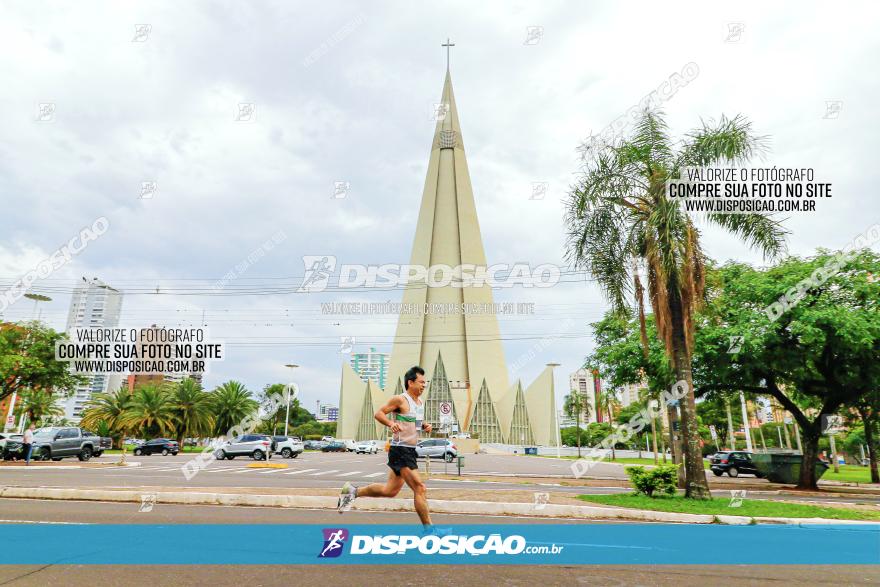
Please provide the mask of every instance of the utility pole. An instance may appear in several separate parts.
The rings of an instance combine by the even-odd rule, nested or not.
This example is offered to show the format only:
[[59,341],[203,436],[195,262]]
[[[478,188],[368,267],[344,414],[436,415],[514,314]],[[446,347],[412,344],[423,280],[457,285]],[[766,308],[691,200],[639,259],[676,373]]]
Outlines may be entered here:
[[730,450],[736,450],[736,444],[732,416],[730,402],[729,400],[725,400],[727,416],[728,426],[728,433],[730,441]]
[[752,453],[753,447],[749,427],[748,413],[747,412],[746,404],[743,392],[740,392],[741,407],[743,423],[743,428],[745,433],[746,445],[746,450]]
[[295,364],[286,364],[285,367],[291,368],[291,381],[286,387],[287,394],[285,424],[284,431],[284,435],[287,436],[288,432],[291,390],[293,389],[295,396],[297,391],[295,387],[295,384],[292,380],[293,374],[293,370],[299,366]]

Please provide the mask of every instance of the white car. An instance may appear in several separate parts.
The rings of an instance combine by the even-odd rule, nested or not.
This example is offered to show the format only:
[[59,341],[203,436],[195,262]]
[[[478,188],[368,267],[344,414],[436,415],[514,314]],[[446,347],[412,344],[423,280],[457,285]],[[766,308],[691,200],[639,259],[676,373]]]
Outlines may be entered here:
[[457,433],[451,434],[449,438],[470,439],[470,433],[468,432],[461,432]]
[[378,453],[379,448],[375,440],[369,441],[363,441],[356,444],[355,449],[356,454],[374,454]]
[[323,442],[331,442],[335,441],[334,437],[330,436],[323,436],[321,440]]
[[301,440],[297,437],[285,436],[273,436],[273,438],[276,443],[275,452],[286,458],[295,458],[304,451],[304,446]]
[[356,450],[356,444],[354,440],[346,440],[342,441],[345,445],[346,451],[352,452]]

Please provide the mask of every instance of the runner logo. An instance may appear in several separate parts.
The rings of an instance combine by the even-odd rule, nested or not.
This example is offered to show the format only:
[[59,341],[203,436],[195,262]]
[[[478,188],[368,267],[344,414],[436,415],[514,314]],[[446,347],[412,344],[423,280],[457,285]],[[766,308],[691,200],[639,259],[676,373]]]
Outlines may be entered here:
[[320,558],[330,558],[339,557],[343,551],[345,542],[349,536],[348,530],[343,528],[326,528],[322,530],[324,536],[323,547],[318,556]]
[[306,273],[305,273],[302,284],[297,291],[300,292],[324,291],[328,283],[329,278],[336,266],[336,256],[315,256],[307,255],[303,257]]

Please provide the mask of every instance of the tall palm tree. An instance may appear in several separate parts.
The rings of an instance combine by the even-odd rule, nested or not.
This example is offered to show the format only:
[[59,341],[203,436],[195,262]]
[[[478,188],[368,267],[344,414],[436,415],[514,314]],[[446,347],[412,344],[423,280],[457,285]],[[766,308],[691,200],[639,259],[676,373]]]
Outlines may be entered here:
[[131,393],[126,389],[120,389],[114,392],[94,394],[85,406],[82,416],[81,423],[83,427],[97,430],[102,423],[107,425],[115,448],[124,448],[123,444],[126,427],[123,420],[129,410],[132,398]]
[[[596,408],[597,414],[602,414],[607,415],[609,424],[612,430],[614,429],[614,412],[620,405],[615,393],[611,388],[597,393],[596,398]],[[615,446],[613,442],[611,446],[612,456],[612,461],[616,459]]]
[[214,419],[212,398],[210,394],[204,391],[199,383],[191,378],[187,377],[180,382],[173,386],[171,393],[173,417],[176,423],[175,429],[178,443],[182,450],[184,439],[189,436],[208,435],[213,431]]
[[63,411],[56,403],[57,398],[49,392],[39,389],[29,389],[21,393],[21,402],[17,404],[15,411],[18,415],[25,414],[27,421],[37,424],[48,418],[63,415]]
[[[686,496],[705,500],[710,497],[699,445],[691,369],[693,337],[693,313],[704,297],[704,257],[696,224],[676,199],[667,198],[666,181],[678,177],[682,168],[745,162],[764,151],[764,138],[753,135],[750,123],[740,115],[730,119],[722,116],[718,123],[703,123],[702,127],[688,134],[676,152],[661,112],[645,111],[636,123],[632,137],[600,146],[568,196],[566,219],[568,229],[567,258],[576,267],[586,268],[595,278],[614,308],[624,312],[632,295],[638,308],[640,321],[644,325],[644,288],[637,272],[641,266],[647,273],[647,288],[658,331],[677,379],[686,381],[689,393],[679,402]],[[708,222],[727,230],[770,257],[783,252],[785,231],[775,219],[757,214],[712,214],[705,215]],[[648,341],[643,329],[642,345]]]
[[576,433],[578,453],[578,458],[581,458],[581,418],[583,411],[588,407],[588,401],[586,397],[582,395],[576,390],[571,390],[570,394],[565,396],[563,409],[565,414],[570,418],[574,418],[576,422]]
[[122,419],[124,426],[128,429],[142,432],[145,436],[150,437],[169,435],[175,431],[175,423],[174,402],[166,386],[162,385],[145,385],[134,390],[129,407]]
[[243,420],[257,411],[259,404],[252,398],[250,393],[243,384],[237,381],[228,381],[219,386],[211,393],[214,418],[214,433],[219,436],[226,434],[228,430],[236,426]]

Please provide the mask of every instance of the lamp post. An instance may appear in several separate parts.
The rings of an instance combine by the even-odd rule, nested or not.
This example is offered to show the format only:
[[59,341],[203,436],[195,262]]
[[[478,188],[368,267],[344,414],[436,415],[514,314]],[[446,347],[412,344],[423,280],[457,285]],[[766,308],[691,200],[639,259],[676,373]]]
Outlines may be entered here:
[[[556,405],[555,393],[552,393],[551,401],[555,419],[556,436],[557,444],[557,458],[561,458],[561,432],[559,426],[559,412]],[[553,368],[561,365],[558,363],[547,363],[547,366]],[[551,390],[556,389],[553,385],[553,380],[551,375]]]
[[[291,381],[286,388],[287,394],[287,401],[284,432],[284,435],[287,436],[288,432],[289,419],[290,401],[290,396],[291,390],[295,384]],[[294,369],[299,366],[295,364],[286,364],[285,367],[290,368],[292,374]],[[291,379],[293,376],[291,374]]]

